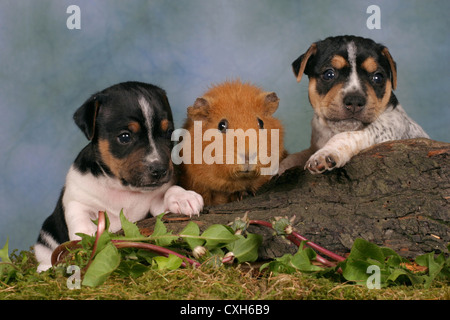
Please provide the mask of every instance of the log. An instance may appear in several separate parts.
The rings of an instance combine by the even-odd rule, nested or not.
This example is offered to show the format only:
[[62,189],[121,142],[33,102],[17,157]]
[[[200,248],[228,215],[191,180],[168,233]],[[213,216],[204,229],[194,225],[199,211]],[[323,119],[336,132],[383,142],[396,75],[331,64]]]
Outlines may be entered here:
[[[447,252],[446,247],[450,240],[450,144],[427,139],[411,139],[383,143],[364,150],[343,167],[320,175],[313,175],[299,167],[289,169],[280,176],[276,176],[254,196],[250,196],[242,200],[212,207],[206,207],[200,217],[192,217],[193,221],[199,224],[201,230],[212,224],[227,224],[236,218],[248,213],[249,218],[268,221],[277,216],[296,217],[294,224],[295,230],[309,240],[342,256],[349,252],[355,239],[362,238],[379,245],[391,248],[408,259],[427,252]],[[249,232],[262,234],[264,238],[259,254],[260,259],[266,260],[288,253],[296,252],[297,248],[280,237],[273,236],[271,229],[258,226],[250,226]],[[168,229],[178,233],[188,222],[187,218],[171,214],[165,217]],[[151,232],[155,218],[150,218],[137,223],[143,232]]]

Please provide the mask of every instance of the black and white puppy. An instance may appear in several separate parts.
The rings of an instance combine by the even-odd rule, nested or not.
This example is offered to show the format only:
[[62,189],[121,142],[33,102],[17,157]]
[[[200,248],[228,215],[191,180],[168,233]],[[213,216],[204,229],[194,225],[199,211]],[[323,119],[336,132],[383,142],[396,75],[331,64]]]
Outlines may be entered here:
[[39,264],[38,272],[51,268],[51,254],[58,245],[69,240],[79,239],[76,233],[94,234],[97,226],[91,221],[97,219],[99,211],[106,211],[110,221],[110,232],[119,231],[121,226],[119,216],[122,209],[128,220],[135,222],[145,218],[148,214],[157,215],[164,212],[170,212],[197,216],[203,207],[203,197],[192,191],[187,191],[175,184],[174,169],[171,160],[171,134],[174,128],[171,110],[165,91],[154,85],[136,82],[128,82],[115,85],[93,95],[74,113],[74,121],[91,142],[79,154],[67,174],[66,182],[54,212],[44,222],[34,249]]
[[280,165],[280,173],[291,166],[303,166],[312,173],[319,173],[343,166],[355,155],[364,149],[376,144],[390,140],[429,137],[420,126],[409,117],[399,103],[393,92],[396,88],[397,76],[396,64],[387,48],[370,39],[353,36],[337,36],[313,43],[307,51],[293,62],[292,67],[299,83],[304,72],[309,78],[309,99],[314,111],[312,126],[311,146],[307,150],[288,156]]

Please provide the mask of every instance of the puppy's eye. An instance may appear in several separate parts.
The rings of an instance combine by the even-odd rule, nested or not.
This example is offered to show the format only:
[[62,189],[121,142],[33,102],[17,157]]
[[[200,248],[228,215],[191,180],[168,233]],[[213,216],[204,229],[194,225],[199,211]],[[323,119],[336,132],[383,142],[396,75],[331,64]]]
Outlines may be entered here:
[[377,84],[381,84],[383,81],[383,75],[380,73],[375,73],[372,77],[372,81]]
[[263,120],[262,120],[259,118],[257,118],[259,128],[262,129],[264,128],[264,124]]
[[220,132],[225,133],[228,128],[228,121],[225,119],[224,119],[220,121],[218,125],[218,129]]
[[332,69],[327,69],[322,75],[322,79],[323,79],[327,81],[334,79],[336,75],[335,71]]
[[169,129],[164,133],[163,137],[164,135],[164,138],[171,139],[172,135],[172,134],[174,131],[173,129]]
[[117,138],[119,143],[122,144],[129,144],[131,141],[131,134],[128,132],[122,132]]

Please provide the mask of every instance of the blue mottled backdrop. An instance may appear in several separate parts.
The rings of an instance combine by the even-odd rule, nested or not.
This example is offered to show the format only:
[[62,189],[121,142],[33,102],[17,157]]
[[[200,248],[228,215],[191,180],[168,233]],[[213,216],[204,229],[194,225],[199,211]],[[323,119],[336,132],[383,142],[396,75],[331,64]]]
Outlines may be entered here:
[[[297,84],[291,70],[291,62],[307,49],[312,42],[332,35],[353,34],[369,37],[388,46],[398,66],[398,81],[397,96],[409,114],[423,126],[433,139],[450,142],[450,111],[447,97],[450,83],[449,41],[449,23],[450,1],[391,0],[381,1],[341,0],[296,1],[292,0],[176,0],[127,1],[115,0],[78,1],[54,0],[1,0],[0,8],[0,248],[10,238],[10,248],[27,249],[35,242],[42,221],[52,212],[70,164],[87,141],[72,121],[72,115],[90,94],[118,82],[134,80],[157,84],[167,91],[177,126],[181,126],[187,107],[213,83],[238,77],[277,93],[281,100],[277,115],[286,126],[286,148],[293,153],[309,145],[311,109],[307,97],[307,81]],[[372,3],[381,8],[381,29],[368,29],[366,22],[370,15],[365,12]],[[66,9],[71,5],[77,5],[81,12],[81,29],[68,30],[66,23],[71,15]]]

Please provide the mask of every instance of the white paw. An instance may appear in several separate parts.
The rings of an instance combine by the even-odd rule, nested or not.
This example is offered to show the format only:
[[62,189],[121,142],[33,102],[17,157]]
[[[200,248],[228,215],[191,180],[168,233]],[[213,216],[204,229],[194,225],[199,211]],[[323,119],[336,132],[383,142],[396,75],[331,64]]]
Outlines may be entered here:
[[178,186],[171,186],[167,191],[164,197],[164,203],[165,211],[175,213],[182,214],[190,216],[195,215],[199,215],[203,208],[204,204],[202,196],[197,193],[193,191],[186,190]]
[[311,173],[316,174],[322,173],[327,170],[331,170],[337,167],[342,167],[345,163],[341,163],[338,153],[333,152],[325,149],[321,149],[312,155],[306,163],[305,168],[309,170]]

